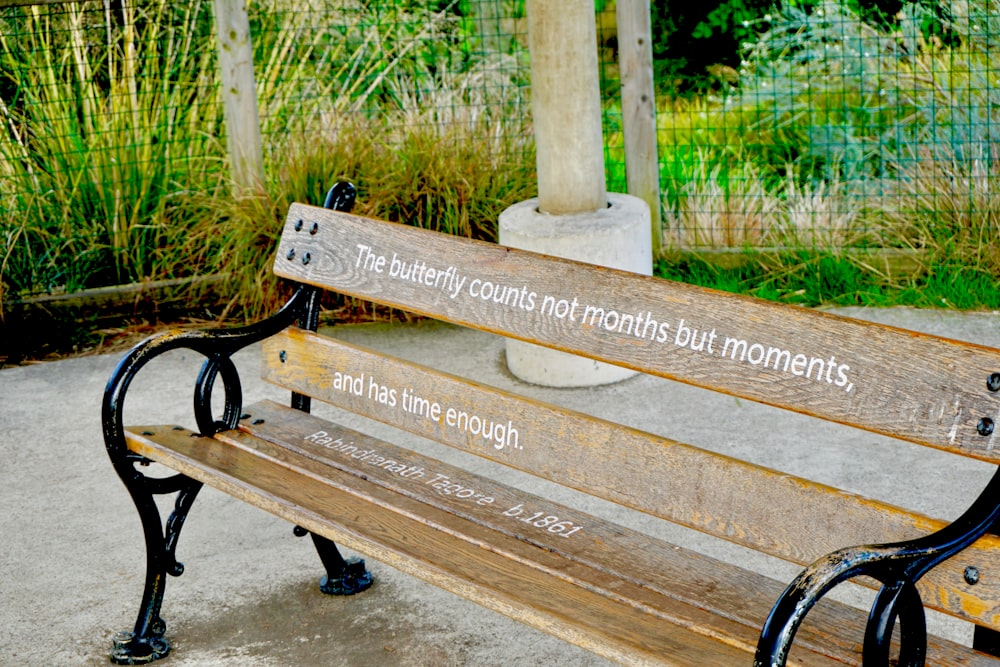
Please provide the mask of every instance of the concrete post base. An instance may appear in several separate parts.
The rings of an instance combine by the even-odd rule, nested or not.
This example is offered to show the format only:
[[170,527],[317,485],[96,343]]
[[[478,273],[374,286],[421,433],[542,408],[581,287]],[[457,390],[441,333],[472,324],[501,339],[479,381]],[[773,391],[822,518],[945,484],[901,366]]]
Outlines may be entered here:
[[[540,211],[538,199],[530,199],[511,206],[499,215],[499,240],[502,245],[648,275],[652,273],[652,257],[649,208],[643,200],[626,194],[608,193],[609,207],[592,212],[560,215],[550,215]],[[506,345],[507,368],[521,380],[539,385],[557,387],[593,386],[621,381],[635,375],[634,371],[515,340],[507,340]]]

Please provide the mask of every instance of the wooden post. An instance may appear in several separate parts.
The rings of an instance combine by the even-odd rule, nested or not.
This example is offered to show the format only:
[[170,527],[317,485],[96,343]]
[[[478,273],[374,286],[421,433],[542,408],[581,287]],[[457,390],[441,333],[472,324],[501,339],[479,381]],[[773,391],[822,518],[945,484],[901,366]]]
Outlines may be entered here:
[[228,151],[236,197],[261,189],[264,179],[261,136],[257,104],[249,23],[245,0],[215,0],[215,6],[222,96],[224,104]]
[[662,227],[657,146],[656,116],[651,45],[651,21],[649,0],[617,0],[617,18],[625,160],[628,193],[642,199],[649,205],[651,216],[652,249],[654,257],[660,253],[662,241]]
[[532,106],[537,155],[539,206],[543,212],[556,215],[592,212],[607,205],[597,54],[597,40],[593,0],[528,0],[526,5],[531,58]]

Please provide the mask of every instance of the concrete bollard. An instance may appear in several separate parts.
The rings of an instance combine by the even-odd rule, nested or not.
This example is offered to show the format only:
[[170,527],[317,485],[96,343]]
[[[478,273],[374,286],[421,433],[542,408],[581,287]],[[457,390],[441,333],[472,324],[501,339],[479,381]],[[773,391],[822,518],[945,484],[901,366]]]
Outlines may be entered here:
[[[538,170],[538,198],[516,204],[502,213],[499,219],[499,240],[503,245],[650,275],[652,262],[649,208],[644,201],[632,196],[606,193],[594,5],[592,0],[526,0],[531,61],[532,107]],[[509,339],[506,347],[507,367],[517,378],[536,384],[562,387],[607,384],[633,376],[634,372],[587,359]]]
[[[609,193],[607,197],[609,206],[596,211],[573,214],[553,215],[540,211],[538,198],[517,203],[501,213],[499,219],[499,241],[503,245],[619,269],[650,275],[652,266],[652,250],[649,207],[642,199],[624,194]],[[506,345],[507,368],[521,380],[535,384],[557,387],[593,386],[621,381],[636,374],[630,370],[515,340],[507,340]]]

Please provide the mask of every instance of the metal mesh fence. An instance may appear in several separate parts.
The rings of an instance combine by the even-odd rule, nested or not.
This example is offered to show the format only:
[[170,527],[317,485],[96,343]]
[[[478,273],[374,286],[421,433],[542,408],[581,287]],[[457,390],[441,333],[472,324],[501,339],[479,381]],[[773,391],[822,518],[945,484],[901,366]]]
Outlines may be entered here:
[[[768,10],[759,2],[723,3],[706,9],[699,24],[653,3],[660,184],[667,247],[748,247],[855,246],[924,247],[964,236],[985,245],[997,232],[997,70],[993,64],[1000,33],[1000,13],[994,1],[928,2],[790,0]],[[179,192],[218,190],[225,177],[224,124],[220,107],[212,5],[204,0],[86,2],[0,8],[0,257],[8,290],[113,282],[141,274],[154,261],[159,232],[141,224]],[[418,127],[460,141],[471,134],[530,144],[528,52],[523,0],[263,0],[249,5],[260,118],[267,156],[319,132],[376,132],[389,143]],[[624,191],[625,179],[613,1],[596,2],[609,190]],[[53,262],[52,238],[72,261]],[[730,41],[713,48],[711,37],[725,34]]]
[[220,172],[219,132],[222,118],[214,101],[216,84],[211,4],[195,0],[177,4],[164,1],[141,4],[91,2],[0,8],[0,257],[5,287],[12,292],[70,290],[95,284],[118,284],[147,273],[163,240],[156,219],[176,192],[212,188]]
[[[969,239],[977,246],[996,236],[997,81],[998,12],[994,2],[813,2],[792,1],[745,15],[743,44],[722,48],[687,70],[657,61],[658,133],[662,199],[669,241],[676,246],[857,247],[927,248]],[[709,29],[702,34],[670,35],[675,51],[703,55]]]
[[371,2],[291,2],[280,0],[256,4],[251,8],[262,130],[272,145],[278,145],[296,133],[326,132],[345,123],[374,125],[390,139],[418,127],[432,128],[442,134],[489,131],[504,135],[528,135],[526,26],[518,4],[503,0],[417,2],[402,0]]

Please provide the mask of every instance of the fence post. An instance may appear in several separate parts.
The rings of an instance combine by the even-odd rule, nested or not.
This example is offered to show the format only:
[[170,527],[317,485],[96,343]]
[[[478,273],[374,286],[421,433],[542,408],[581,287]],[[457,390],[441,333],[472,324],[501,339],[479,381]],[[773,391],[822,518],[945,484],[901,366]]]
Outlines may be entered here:
[[264,182],[262,146],[253,65],[253,58],[249,22],[245,0],[215,0],[215,7],[222,97],[224,105],[228,153],[236,197],[259,190]]
[[650,0],[618,0],[616,6],[622,105],[622,115],[627,186],[628,193],[642,199],[649,205],[651,217],[652,250],[655,258],[661,250],[663,232],[662,227],[654,86],[652,56]]

